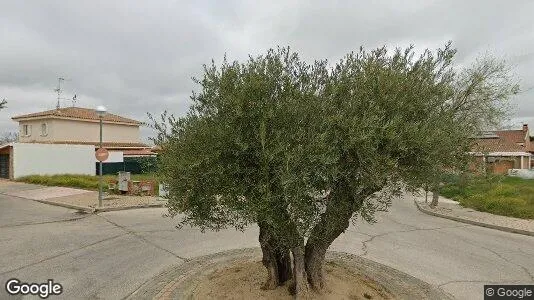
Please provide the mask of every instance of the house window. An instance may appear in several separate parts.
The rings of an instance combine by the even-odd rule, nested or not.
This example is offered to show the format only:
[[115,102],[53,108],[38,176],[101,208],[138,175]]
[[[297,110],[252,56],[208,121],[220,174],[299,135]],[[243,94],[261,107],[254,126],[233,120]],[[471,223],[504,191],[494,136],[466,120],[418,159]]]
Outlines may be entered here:
[[22,125],[22,135],[25,136],[31,136],[31,125]]
[[48,134],[47,125],[46,123],[42,123],[41,126],[41,136],[46,136]]

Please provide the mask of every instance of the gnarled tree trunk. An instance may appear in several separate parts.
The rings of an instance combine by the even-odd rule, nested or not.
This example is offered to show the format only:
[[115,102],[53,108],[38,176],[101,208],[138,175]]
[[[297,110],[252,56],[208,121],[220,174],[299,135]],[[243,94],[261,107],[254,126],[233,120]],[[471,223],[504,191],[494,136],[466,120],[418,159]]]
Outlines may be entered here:
[[262,263],[267,270],[268,276],[266,281],[262,288],[265,289],[275,289],[277,286],[282,285],[291,278],[291,258],[288,250],[284,250],[280,247],[278,242],[267,224],[263,222],[258,222],[260,231],[259,236],[259,240],[263,255]]
[[309,293],[308,282],[306,274],[305,262],[304,247],[302,246],[298,246],[292,249],[293,259],[293,286],[290,288],[296,299],[306,299],[309,297]]
[[[310,289],[316,292],[321,293],[325,286],[323,268],[327,250],[334,240],[348,228],[353,212],[358,210],[364,200],[379,189],[375,187],[366,189],[355,195],[350,189],[346,182],[339,182],[329,195],[327,207],[320,220],[314,227],[305,245],[302,241],[291,246],[291,252],[293,257],[292,264],[289,258],[288,252],[280,251],[280,247],[276,246],[278,242],[269,230],[269,226],[259,221],[260,233],[260,242],[263,253],[263,263],[268,271],[268,278],[265,288],[274,288],[283,283],[292,276],[291,293],[297,298],[305,298],[309,296]],[[294,225],[290,224],[287,229],[295,236],[296,229]]]
[[350,219],[353,213],[353,198],[344,184],[340,183],[336,189],[331,191],[326,210],[321,217],[320,221],[313,229],[305,247],[305,264],[308,281],[311,287],[317,292],[321,292],[325,285],[324,280],[323,270],[325,255],[328,248],[335,239],[348,228]]

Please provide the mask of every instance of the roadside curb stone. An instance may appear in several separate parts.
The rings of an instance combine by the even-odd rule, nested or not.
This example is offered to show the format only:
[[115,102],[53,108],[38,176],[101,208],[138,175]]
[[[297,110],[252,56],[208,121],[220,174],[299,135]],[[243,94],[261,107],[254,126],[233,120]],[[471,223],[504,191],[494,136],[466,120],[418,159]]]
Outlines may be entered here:
[[67,208],[85,212],[88,213],[95,213],[113,211],[129,210],[133,209],[152,208],[160,208],[166,206],[166,202],[160,201],[163,203],[158,203],[135,205],[129,206],[107,207],[100,207],[102,208],[94,207],[82,206],[61,202],[54,201],[50,200],[40,199],[35,199],[27,198],[15,195],[11,195],[7,193],[0,192],[0,194],[8,196],[37,202],[45,204]]
[[46,200],[39,200],[27,199],[31,200],[46,204],[58,206],[84,211],[88,213],[95,213],[113,211],[117,211],[134,209],[149,208],[155,208],[164,207],[166,203],[160,203],[154,204],[129,206],[119,207],[105,207],[99,208],[80,206],[59,202],[50,201]]
[[[189,260],[169,268],[145,283],[125,299],[144,299],[165,300],[190,298],[198,282],[216,269],[229,265],[237,261],[248,260],[261,260],[261,251],[258,247],[226,251]],[[334,252],[328,251],[326,259],[348,268],[377,282],[400,299],[454,299],[449,295],[439,288],[392,268],[358,256],[340,252]]]
[[534,236],[534,232],[532,231],[525,230],[493,224],[487,223],[482,222],[460,217],[445,214],[433,211],[424,207],[416,200],[413,201],[418,210],[426,214],[443,218],[448,219],[455,221],[472,225],[484,227],[498,230],[513,233],[525,235],[530,236]]

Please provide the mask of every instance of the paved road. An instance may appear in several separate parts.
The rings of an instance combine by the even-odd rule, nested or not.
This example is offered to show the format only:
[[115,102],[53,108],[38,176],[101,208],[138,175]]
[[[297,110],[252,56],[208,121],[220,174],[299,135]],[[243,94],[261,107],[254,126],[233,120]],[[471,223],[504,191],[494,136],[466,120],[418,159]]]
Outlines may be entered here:
[[[129,295],[146,281],[171,265],[178,264],[189,258],[231,249],[257,246],[257,228],[252,228],[243,233],[233,230],[202,233],[195,229],[186,228],[178,230],[174,226],[177,221],[162,217],[165,209],[144,209],[102,213],[98,215],[81,215],[72,210],[50,206],[23,199],[0,195],[0,281],[3,286],[7,279],[15,277],[28,282],[45,282],[49,277],[62,284],[65,290],[60,299],[120,299]],[[410,196],[395,202],[391,210],[378,216],[378,223],[372,225],[361,222],[355,224],[333,244],[332,249],[357,254],[393,267],[437,286],[459,299],[483,299],[482,290],[483,283],[534,283],[534,238],[468,225],[423,214],[416,210]],[[0,299],[8,297],[2,288]]]

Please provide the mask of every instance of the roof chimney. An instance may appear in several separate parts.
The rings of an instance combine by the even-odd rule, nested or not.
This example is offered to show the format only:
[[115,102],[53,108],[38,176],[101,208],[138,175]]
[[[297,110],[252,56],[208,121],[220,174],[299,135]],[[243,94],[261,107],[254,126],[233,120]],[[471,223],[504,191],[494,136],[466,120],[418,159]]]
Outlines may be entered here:
[[522,132],[527,132],[528,130],[528,124],[523,124],[522,130],[524,131]]

